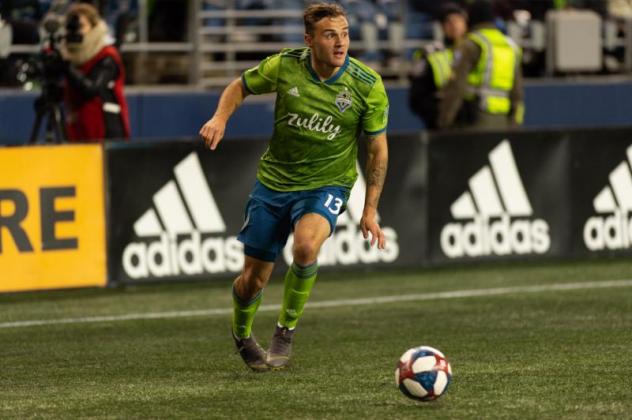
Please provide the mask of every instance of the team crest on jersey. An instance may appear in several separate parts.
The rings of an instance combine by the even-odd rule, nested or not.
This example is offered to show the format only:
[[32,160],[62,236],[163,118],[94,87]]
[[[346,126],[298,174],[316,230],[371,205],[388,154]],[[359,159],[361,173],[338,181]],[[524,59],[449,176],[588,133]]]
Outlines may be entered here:
[[346,88],[336,96],[335,103],[341,113],[342,113],[352,105],[352,99],[351,92]]

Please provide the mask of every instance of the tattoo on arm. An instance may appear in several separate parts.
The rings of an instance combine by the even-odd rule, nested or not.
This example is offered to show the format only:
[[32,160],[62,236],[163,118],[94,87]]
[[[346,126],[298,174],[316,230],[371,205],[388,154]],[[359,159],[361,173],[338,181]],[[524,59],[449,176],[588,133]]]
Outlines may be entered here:
[[384,182],[386,173],[386,162],[376,162],[368,168],[367,173],[367,185],[375,186],[381,191],[383,187]]
[[367,195],[365,204],[374,208],[377,208],[379,200],[384,184],[387,168],[387,159],[379,158],[375,155],[370,156],[366,171],[367,181]]

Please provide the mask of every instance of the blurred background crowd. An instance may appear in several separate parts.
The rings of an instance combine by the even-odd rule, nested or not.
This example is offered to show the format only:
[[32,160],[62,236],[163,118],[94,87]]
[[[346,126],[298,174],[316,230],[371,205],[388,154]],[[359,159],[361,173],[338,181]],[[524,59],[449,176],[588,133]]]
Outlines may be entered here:
[[[43,92],[35,102],[36,117],[30,140],[34,142],[42,121],[47,121],[47,138],[89,140],[129,138],[136,128],[131,124],[124,85],[145,93],[175,87],[175,91],[217,91],[265,57],[286,48],[304,47],[303,9],[311,0],[0,0],[0,88]],[[577,78],[582,76],[619,78],[632,75],[632,0],[329,0],[345,7],[350,25],[351,53],[380,73],[387,87],[407,91],[408,108],[424,128],[506,128],[525,124],[525,93],[523,79]],[[70,57],[67,50],[75,37],[75,49],[84,49],[80,56]],[[85,25],[81,33],[79,24],[68,19],[77,14]],[[398,106],[407,100],[398,96]],[[82,127],[72,124],[86,120]]]
[[[107,23],[112,42],[121,48],[127,71],[127,84],[189,84],[221,87],[229,79],[261,58],[283,47],[302,44],[302,12],[305,2],[301,0],[96,0],[89,2],[95,5]],[[387,81],[406,83],[415,51],[431,42],[444,41],[439,20],[444,0],[339,0],[349,13],[352,41],[352,53],[379,70]],[[632,16],[632,0],[495,0],[493,4],[498,28],[512,37],[523,49],[522,64],[525,77],[539,77],[548,74],[544,56],[547,48],[546,15],[551,10],[571,9],[592,11],[601,21],[602,66],[590,73],[622,73],[631,70],[626,65],[626,41],[629,36],[626,23]],[[62,14],[72,1],[66,0],[1,0],[0,8],[0,85],[5,86],[20,86],[15,63],[36,52],[44,37],[41,23],[50,15]],[[467,0],[452,2],[467,8]],[[549,68],[548,75],[561,73]]]

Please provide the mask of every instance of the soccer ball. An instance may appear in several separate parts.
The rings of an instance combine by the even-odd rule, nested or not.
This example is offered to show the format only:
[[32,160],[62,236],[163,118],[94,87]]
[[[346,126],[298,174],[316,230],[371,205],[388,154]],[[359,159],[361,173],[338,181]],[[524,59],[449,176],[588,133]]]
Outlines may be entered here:
[[451,380],[452,373],[451,366],[443,354],[437,349],[427,346],[420,346],[408,350],[401,356],[395,373],[396,383],[402,393],[408,397],[416,400],[425,401],[435,400],[446,391]]

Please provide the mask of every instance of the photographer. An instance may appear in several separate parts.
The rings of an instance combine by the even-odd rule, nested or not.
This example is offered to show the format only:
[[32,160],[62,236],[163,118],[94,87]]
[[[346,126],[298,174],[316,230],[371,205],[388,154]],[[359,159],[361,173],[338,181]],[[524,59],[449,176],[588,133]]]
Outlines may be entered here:
[[123,92],[124,78],[124,70],[119,53],[112,45],[106,45],[107,27],[95,8],[88,4],[74,4],[66,14],[66,44],[62,54],[67,62],[67,67],[65,71],[66,81],[64,91],[64,100],[67,112],[67,133],[70,141],[100,141],[104,139],[127,139],[130,135],[128,108]]

